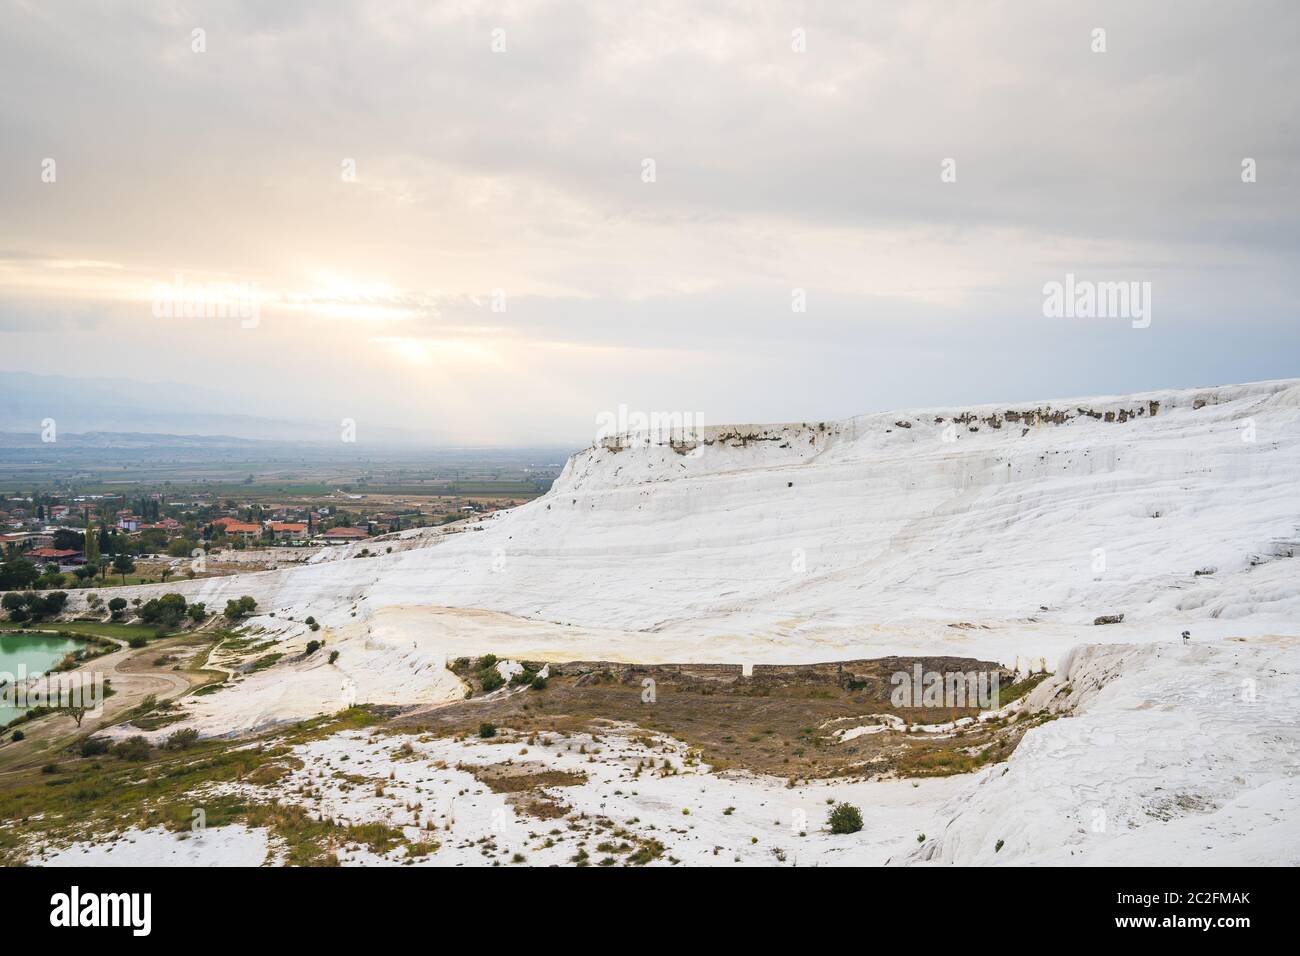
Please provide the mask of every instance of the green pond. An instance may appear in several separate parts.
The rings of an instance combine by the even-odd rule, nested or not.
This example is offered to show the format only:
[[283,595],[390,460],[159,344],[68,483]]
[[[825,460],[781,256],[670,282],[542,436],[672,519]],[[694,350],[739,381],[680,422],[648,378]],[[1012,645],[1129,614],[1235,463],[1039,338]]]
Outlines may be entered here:
[[[63,637],[31,634],[0,634],[0,681],[10,681],[19,676],[23,667],[27,676],[43,673],[60,661],[67,652],[78,648],[81,642]],[[0,726],[20,715],[25,709],[8,706],[8,702],[12,699],[11,692],[0,689]]]

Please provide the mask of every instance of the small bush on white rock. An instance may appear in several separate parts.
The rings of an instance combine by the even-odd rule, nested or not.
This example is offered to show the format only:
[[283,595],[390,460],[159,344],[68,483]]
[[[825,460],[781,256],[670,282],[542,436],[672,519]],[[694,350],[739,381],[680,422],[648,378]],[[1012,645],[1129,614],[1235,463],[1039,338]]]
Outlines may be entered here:
[[835,834],[847,834],[856,832],[861,830],[863,825],[861,813],[857,807],[847,803],[840,803],[833,808],[828,821],[831,832]]

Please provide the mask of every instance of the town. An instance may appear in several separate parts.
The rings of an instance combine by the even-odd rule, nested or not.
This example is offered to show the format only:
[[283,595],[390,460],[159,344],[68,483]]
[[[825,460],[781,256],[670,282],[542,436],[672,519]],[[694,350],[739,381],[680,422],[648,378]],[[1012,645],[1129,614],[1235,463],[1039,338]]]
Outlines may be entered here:
[[176,575],[191,578],[266,569],[304,561],[322,547],[350,544],[405,530],[451,523],[519,505],[533,495],[467,497],[463,496],[402,496],[343,493],[300,500],[280,500],[256,494],[236,498],[203,491],[178,495],[157,491],[72,495],[35,491],[24,495],[0,494],[0,590],[50,590],[164,582]]

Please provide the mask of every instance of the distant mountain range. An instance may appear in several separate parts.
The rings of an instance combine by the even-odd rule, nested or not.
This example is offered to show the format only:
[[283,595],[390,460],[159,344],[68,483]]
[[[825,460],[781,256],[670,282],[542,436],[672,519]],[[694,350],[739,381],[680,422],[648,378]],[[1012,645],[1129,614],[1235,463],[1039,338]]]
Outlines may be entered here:
[[[339,421],[292,419],[233,412],[230,395],[193,385],[177,383],[148,383],[127,379],[66,377],[17,372],[0,372],[0,432],[12,433],[7,439],[0,435],[0,445],[20,444],[24,435],[39,443],[44,419],[54,419],[60,441],[74,437],[85,446],[108,442],[117,447],[134,436],[137,442],[151,443],[146,436],[166,435],[174,439],[168,444],[203,445],[216,442],[255,441],[339,444]],[[364,436],[368,444],[425,445],[436,443],[436,437],[398,428],[368,425]]]

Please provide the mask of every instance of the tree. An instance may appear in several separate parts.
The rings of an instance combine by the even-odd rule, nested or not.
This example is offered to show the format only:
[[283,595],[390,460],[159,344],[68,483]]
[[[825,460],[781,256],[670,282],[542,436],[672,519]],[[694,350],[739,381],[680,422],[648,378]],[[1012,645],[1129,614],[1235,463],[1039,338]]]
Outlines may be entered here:
[[20,593],[14,592],[7,593],[0,600],[0,605],[9,612],[10,620],[15,621],[38,620],[61,613],[66,605],[68,594],[62,591],[53,591],[43,594],[30,591]]
[[190,556],[192,552],[197,546],[196,542],[182,537],[172,540],[166,547],[167,556],[181,558]]
[[114,572],[120,574],[124,585],[127,575],[135,570],[135,563],[133,558],[127,554],[118,554],[113,560],[112,565]]
[[82,532],[66,528],[58,528],[53,535],[53,547],[62,550],[71,550],[84,551],[84,546],[85,537]]
[[93,516],[87,510],[84,555],[87,567],[97,567],[100,555],[99,536],[95,529]]
[[73,718],[77,727],[80,728],[83,719],[87,711],[86,706],[73,706],[66,709]]
[[45,595],[43,599],[43,606],[40,611],[41,616],[52,616],[61,613],[64,609],[66,605],[68,596],[66,592],[62,591],[53,591]]
[[0,590],[22,590],[31,587],[40,575],[40,571],[34,562],[23,558],[16,557],[5,561],[0,566]]
[[[65,576],[57,570],[57,566],[52,565],[47,565],[45,572],[34,583],[34,587],[41,590],[64,587],[66,581]],[[49,570],[52,566],[54,570]]]
[[0,601],[0,606],[8,613],[12,621],[22,621],[27,619],[26,603],[22,594],[10,591],[4,594]]
[[167,540],[166,532],[156,529],[142,531],[138,539],[141,553],[157,554],[165,549]]
[[245,595],[238,599],[229,599],[223,613],[225,617],[231,620],[237,620],[252,613],[256,606],[256,601],[250,596]]
[[116,620],[120,617],[122,611],[128,606],[128,602],[123,598],[119,597],[115,597],[109,600],[108,605],[112,618]]
[[168,629],[175,628],[186,615],[187,605],[185,598],[180,593],[168,593],[159,598],[148,600],[140,609],[139,616],[144,623],[155,624]]

